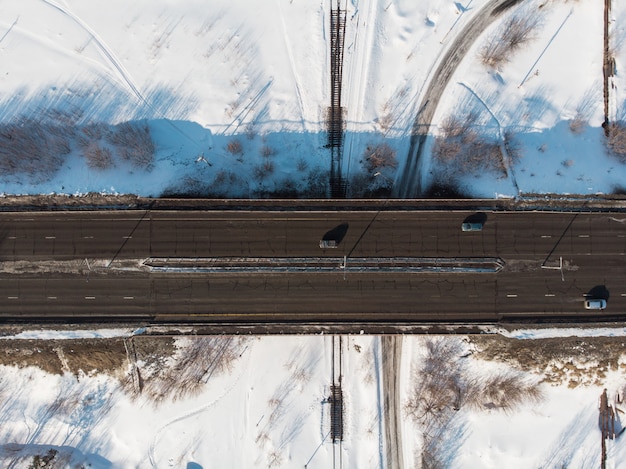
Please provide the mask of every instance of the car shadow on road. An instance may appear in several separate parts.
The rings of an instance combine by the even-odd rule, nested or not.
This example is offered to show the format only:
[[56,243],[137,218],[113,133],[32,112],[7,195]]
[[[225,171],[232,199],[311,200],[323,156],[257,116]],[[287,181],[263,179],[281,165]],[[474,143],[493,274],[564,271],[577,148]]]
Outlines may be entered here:
[[334,241],[339,245],[347,233],[349,227],[349,223],[343,223],[326,232],[322,238],[323,241]]
[[483,225],[486,223],[487,219],[487,214],[482,212],[479,212],[472,214],[465,218],[463,223],[470,223],[474,224],[474,223]]
[[595,299],[603,299],[608,302],[610,295],[609,291],[605,285],[596,285],[587,292],[586,298]]

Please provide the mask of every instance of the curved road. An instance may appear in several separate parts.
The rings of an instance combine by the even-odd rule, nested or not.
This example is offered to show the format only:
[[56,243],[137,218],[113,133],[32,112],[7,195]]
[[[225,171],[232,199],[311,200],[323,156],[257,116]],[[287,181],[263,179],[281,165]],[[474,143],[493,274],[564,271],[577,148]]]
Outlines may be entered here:
[[399,181],[395,185],[394,197],[409,198],[420,197],[422,189],[420,179],[423,148],[427,138],[429,128],[442,95],[456,69],[471,47],[483,31],[505,11],[509,8],[521,2],[523,0],[490,0],[475,17],[473,21],[469,22],[455,37],[440,62],[437,68],[430,78],[430,82],[423,97],[418,106],[418,113],[413,125],[408,156]]

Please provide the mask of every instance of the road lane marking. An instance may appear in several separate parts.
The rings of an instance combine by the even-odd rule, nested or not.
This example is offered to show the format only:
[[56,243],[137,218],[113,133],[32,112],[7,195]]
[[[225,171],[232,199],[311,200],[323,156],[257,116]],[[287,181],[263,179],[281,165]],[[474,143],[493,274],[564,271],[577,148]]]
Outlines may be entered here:
[[586,235],[582,234],[577,236],[580,238],[589,238],[589,235]]
[[546,294],[543,296],[548,297],[555,297],[555,294]]
[[88,300],[94,300],[95,298],[95,296],[85,296],[85,299]]
[[16,296],[8,296],[8,299],[11,300],[16,300],[20,297]]
[[123,239],[132,239],[132,236],[123,236]]
[[91,236],[83,236],[83,239],[92,239],[95,237]]
[[541,238],[550,238],[553,236],[549,235],[541,235]]
[[619,296],[626,297],[626,293],[621,293],[621,295]]
[[124,296],[123,298],[126,300],[132,300],[135,298],[132,296]]
[[56,236],[46,236],[45,239],[56,239]]
[[58,298],[55,296],[48,296],[47,298],[52,300],[56,300]]
[[509,298],[515,298],[519,295],[515,294],[507,294],[506,296]]
[[16,239],[16,236],[8,236],[8,239]]

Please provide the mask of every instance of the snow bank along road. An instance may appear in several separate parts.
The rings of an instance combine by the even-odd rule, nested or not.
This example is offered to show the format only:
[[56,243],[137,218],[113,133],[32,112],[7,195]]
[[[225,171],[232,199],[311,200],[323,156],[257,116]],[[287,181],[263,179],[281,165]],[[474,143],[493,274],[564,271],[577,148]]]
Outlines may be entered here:
[[[475,213],[468,211],[396,211],[384,207],[380,210],[344,211],[100,211],[0,213],[0,319],[51,319],[69,317],[96,319],[144,319],[157,321],[260,322],[302,321],[309,322],[484,321],[539,316],[547,320],[593,317],[616,319],[626,311],[626,213],[483,212],[484,229],[476,232],[461,232],[461,223]],[[422,271],[368,268],[367,262],[351,267],[351,258],[391,261],[408,258],[433,262],[459,261],[461,268]],[[285,269],[285,261],[326,258],[337,258],[336,269],[317,269],[313,260],[309,268]],[[245,259],[247,268],[202,270],[215,258],[222,263],[229,258]],[[583,308],[584,295],[598,296],[608,299],[607,310],[593,313]],[[502,269],[488,271],[462,268],[466,260],[472,264],[483,259],[499,259]],[[182,262],[185,268],[151,270],[145,263],[146,259],[170,260],[173,267]],[[339,241],[336,249],[321,249],[318,242],[329,233]],[[255,258],[264,266],[279,258],[281,269],[255,269]]]

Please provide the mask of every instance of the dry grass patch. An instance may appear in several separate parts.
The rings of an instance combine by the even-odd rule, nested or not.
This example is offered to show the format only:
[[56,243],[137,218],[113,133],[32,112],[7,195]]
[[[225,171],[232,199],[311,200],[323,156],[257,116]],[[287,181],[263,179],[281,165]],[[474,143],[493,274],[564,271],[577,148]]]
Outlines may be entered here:
[[476,349],[475,354],[480,359],[506,363],[520,371],[531,372],[540,376],[542,382],[558,385],[567,383],[568,386],[596,384],[601,385],[607,370],[622,369],[621,358],[626,345],[626,339],[618,337],[571,337],[528,340],[510,339],[500,336],[469,336]]

